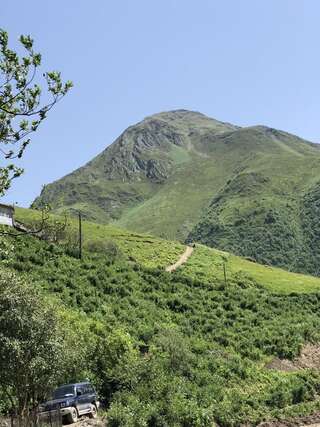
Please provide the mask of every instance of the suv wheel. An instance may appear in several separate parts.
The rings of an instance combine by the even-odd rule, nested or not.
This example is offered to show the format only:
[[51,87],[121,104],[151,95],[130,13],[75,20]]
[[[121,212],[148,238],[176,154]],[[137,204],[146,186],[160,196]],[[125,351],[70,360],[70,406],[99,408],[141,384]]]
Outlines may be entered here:
[[97,418],[97,408],[95,404],[93,404],[92,403],[91,408],[89,415],[90,418]]
[[71,407],[71,412],[68,414],[67,419],[68,423],[72,424],[73,423],[77,422],[78,418],[78,416],[77,409],[73,407],[72,409]]

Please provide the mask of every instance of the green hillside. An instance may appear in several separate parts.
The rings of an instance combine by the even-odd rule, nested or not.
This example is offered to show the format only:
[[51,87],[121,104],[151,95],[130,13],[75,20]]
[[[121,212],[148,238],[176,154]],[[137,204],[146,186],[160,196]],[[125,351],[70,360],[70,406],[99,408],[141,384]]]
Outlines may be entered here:
[[267,266],[253,262],[230,253],[221,251],[201,245],[197,245],[191,257],[186,264],[181,267],[180,272],[184,275],[200,280],[211,281],[224,281],[224,271],[223,266],[225,263],[226,274],[227,280],[237,280],[245,282],[248,280],[266,288],[273,292],[282,294],[319,292],[320,278],[302,274],[294,273],[278,268]]
[[290,270],[318,275],[320,251],[318,221],[318,200],[320,176],[320,151],[316,145],[284,132],[262,126],[241,128],[209,118],[199,113],[178,110],[171,112],[156,114],[129,128],[111,145],[102,153],[86,165],[60,180],[46,186],[32,205],[37,208],[49,203],[56,212],[68,211],[74,213],[80,210],[87,219],[102,223],[111,223],[138,232],[157,235],[163,238],[202,242],[207,245],[255,259],[261,263],[274,265]]
[[[187,263],[182,265],[179,269],[180,274],[198,280],[202,280],[211,282],[224,280],[223,263],[226,267],[227,279],[237,280],[246,279],[277,293],[307,293],[320,291],[320,278],[286,271],[281,269],[259,264],[238,256],[202,245],[197,245]],[[114,242],[128,259],[136,262],[146,268],[158,268],[162,269],[176,262],[185,250],[185,245],[178,242],[161,239],[148,235],[135,233],[109,225],[98,224],[88,221],[82,221],[83,233],[83,243],[85,248],[95,248],[103,251],[103,242]],[[16,212],[16,220],[36,229],[41,222],[41,213],[35,210],[18,208]],[[73,236],[77,234],[78,222],[75,218],[69,217],[67,223],[65,241],[68,242],[68,235]],[[56,219],[64,219],[55,215],[51,215],[49,222],[54,223]]]
[[[320,279],[291,273],[257,264],[227,253],[197,245],[187,262],[174,273],[166,273],[163,268],[177,259],[186,248],[181,244],[123,230],[107,225],[83,222],[84,236],[84,256],[82,262],[77,257],[75,233],[78,221],[70,219],[63,235],[55,242],[47,242],[32,236],[0,237],[0,279],[5,279],[7,272],[12,272],[60,303],[61,309],[65,310],[66,328],[81,332],[79,339],[79,362],[85,369],[76,375],[88,377],[97,385],[101,397],[107,405],[108,426],[155,426],[212,426],[214,422],[223,427],[239,425],[245,423],[254,425],[261,421],[311,413],[319,408],[318,393],[320,386],[320,376],[317,370],[305,369],[286,372],[268,369],[268,363],[276,357],[293,360],[300,352],[304,343],[319,343]],[[17,219],[32,228],[40,225],[40,212],[18,208]],[[63,218],[52,215],[46,227],[54,227]],[[6,405],[0,394],[0,408]],[[223,272],[223,262],[226,266],[226,283]]]
[[[201,190],[203,194],[195,198],[194,202],[186,204],[182,211],[182,203],[188,199],[188,194],[180,200],[179,195],[186,174],[190,175],[188,168],[191,164],[202,166],[202,160],[209,158],[201,146],[197,147],[197,141],[202,135],[205,139],[206,134],[219,135],[226,131],[233,131],[237,127],[208,118],[200,113],[179,110],[175,112],[161,113],[147,118],[136,125],[130,127],[107,149],[86,165],[56,182],[48,185],[43,189],[41,196],[34,201],[33,206],[38,207],[44,204],[49,204],[58,212],[66,210],[73,212],[80,209],[87,218],[100,222],[119,221],[119,225],[125,225],[135,230],[156,234],[171,234],[172,236],[185,237],[198,217],[201,208],[198,204],[206,205],[212,194],[212,183],[207,182],[207,177],[199,177],[200,181],[195,181],[190,191],[191,198],[195,197],[194,191],[199,185],[208,187]],[[190,217],[187,229],[183,231],[186,216]],[[170,195],[168,189],[177,184]],[[177,173],[178,181],[172,181]],[[150,210],[144,213],[144,207]],[[166,219],[170,214],[171,220]]]
[[[118,228],[112,225],[105,225],[87,221],[82,221],[83,240],[83,244],[85,248],[91,245],[98,245],[107,242],[115,242],[124,254],[139,263],[146,267],[159,268],[165,268],[168,264],[173,264],[184,250],[184,245],[175,241],[169,241],[144,234],[139,234]],[[41,228],[41,212],[30,209],[17,208],[15,216],[16,220],[36,230]],[[78,220],[71,217],[67,218],[67,223],[65,241],[68,241],[68,236],[71,236],[72,244],[78,239]],[[57,215],[50,215],[49,224],[53,224],[57,220],[64,223],[64,217]]]

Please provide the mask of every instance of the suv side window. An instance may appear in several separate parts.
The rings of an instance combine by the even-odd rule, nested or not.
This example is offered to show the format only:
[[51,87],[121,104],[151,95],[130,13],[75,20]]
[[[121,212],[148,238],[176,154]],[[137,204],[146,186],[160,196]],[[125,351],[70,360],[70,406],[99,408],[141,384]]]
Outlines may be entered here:
[[88,384],[85,385],[85,390],[86,394],[92,394],[94,393],[94,389],[92,385],[88,383]]
[[81,395],[85,394],[85,390],[83,386],[77,386],[76,391],[77,396],[80,395]]

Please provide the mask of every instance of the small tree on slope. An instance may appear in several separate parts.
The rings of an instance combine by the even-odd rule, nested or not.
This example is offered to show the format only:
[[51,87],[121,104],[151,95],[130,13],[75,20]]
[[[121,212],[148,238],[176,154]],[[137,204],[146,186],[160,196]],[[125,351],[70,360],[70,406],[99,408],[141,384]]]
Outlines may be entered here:
[[0,270],[0,386],[2,393],[6,395],[12,406],[16,408],[17,414],[21,419],[30,417],[30,410],[36,407],[39,399],[44,397],[56,382],[58,378],[63,376],[66,363],[68,356],[68,352],[56,308],[50,303],[34,288],[12,274]]

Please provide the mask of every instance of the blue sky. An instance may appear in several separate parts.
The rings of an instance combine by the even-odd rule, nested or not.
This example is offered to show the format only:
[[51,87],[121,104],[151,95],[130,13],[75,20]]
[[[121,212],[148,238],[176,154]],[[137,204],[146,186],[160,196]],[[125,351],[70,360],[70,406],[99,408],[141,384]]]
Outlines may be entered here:
[[244,126],[262,124],[288,131],[316,142],[320,141],[320,122],[319,117],[320,81],[320,2],[316,0],[70,0],[41,1],[2,0],[0,26],[8,31],[13,47],[20,34],[32,34],[38,50],[42,53],[44,70],[56,69],[61,71],[65,78],[73,80],[75,86],[70,94],[60,103],[33,137],[33,141],[21,163],[27,172],[13,184],[4,200],[26,206],[39,194],[42,186],[68,173],[85,163],[111,143],[125,128],[149,115],[160,111],[182,108],[200,111],[214,118]]

